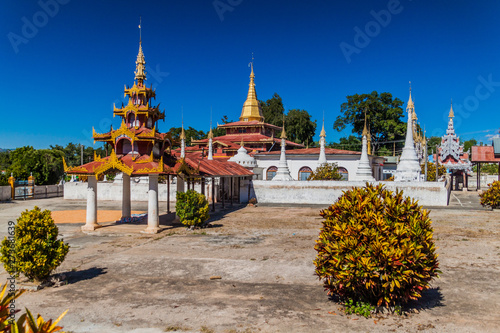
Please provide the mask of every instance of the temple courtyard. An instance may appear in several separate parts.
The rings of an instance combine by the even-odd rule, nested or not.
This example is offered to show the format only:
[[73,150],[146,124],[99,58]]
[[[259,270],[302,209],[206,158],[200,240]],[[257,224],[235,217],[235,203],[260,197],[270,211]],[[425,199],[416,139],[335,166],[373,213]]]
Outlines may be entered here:
[[[500,325],[500,284],[500,212],[481,209],[476,192],[452,192],[450,207],[430,208],[442,273],[420,301],[411,305],[409,312],[402,316],[393,315],[367,319],[343,314],[338,304],[330,300],[314,273],[315,243],[322,222],[318,206],[301,207],[237,206],[213,214],[210,228],[192,231],[172,222],[173,214],[160,216],[161,232],[155,235],[141,234],[146,222],[139,220],[131,224],[101,223],[105,226],[90,234],[81,233],[80,228],[84,221],[85,201],[64,200],[60,198],[0,203],[0,237],[5,237],[7,230],[7,221],[16,219],[23,210],[36,206],[52,210],[61,235],[71,247],[66,259],[56,273],[66,275],[67,284],[24,293],[16,303],[19,309],[26,307],[46,318],[56,318],[65,310],[70,309],[60,324],[69,332],[372,332],[497,332]],[[120,215],[121,202],[99,202],[99,221],[111,221]],[[147,202],[132,204],[133,213],[147,212]],[[1,279],[5,280],[8,274],[1,268]],[[160,202],[160,211],[165,211],[167,206]],[[20,285],[31,286],[19,280]]]

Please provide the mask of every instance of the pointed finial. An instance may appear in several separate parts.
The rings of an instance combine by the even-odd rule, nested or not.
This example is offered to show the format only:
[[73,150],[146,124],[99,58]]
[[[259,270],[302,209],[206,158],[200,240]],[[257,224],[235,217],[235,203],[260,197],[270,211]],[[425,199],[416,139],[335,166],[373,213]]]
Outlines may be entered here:
[[254,75],[253,63],[254,61],[254,54],[252,51],[252,60],[249,64],[249,65],[251,68],[251,75]]
[[449,115],[449,116],[447,117],[452,118],[454,117],[454,113],[452,105],[452,101],[451,99],[451,103]]
[[145,64],[146,64],[144,55],[142,49],[141,25],[141,24],[142,23],[139,24],[140,36],[139,51],[137,56],[136,65],[136,69],[134,73],[135,75],[135,79],[139,82],[137,83],[142,84],[145,79],[146,81],[146,77]]
[[326,134],[324,126],[324,110],[323,112],[323,116],[322,129],[320,133],[320,137],[324,137],[322,138],[326,137]]
[[286,139],[287,137],[286,138],[285,125],[285,116],[283,112],[283,128],[280,138],[282,139]]
[[142,17],[140,15],[140,22],[138,28],[139,26],[140,38],[140,45],[142,42],[142,29],[141,25],[142,21]]
[[411,94],[411,81],[409,81],[409,90]]
[[244,142],[242,137],[240,145],[242,147],[244,147]]

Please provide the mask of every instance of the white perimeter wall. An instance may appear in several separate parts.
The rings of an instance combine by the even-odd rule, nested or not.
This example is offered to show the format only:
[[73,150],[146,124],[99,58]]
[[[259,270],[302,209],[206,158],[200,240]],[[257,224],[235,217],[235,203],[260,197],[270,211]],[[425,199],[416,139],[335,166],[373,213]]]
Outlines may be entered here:
[[12,199],[11,198],[11,187],[9,186],[0,186],[0,201],[4,201]]
[[[266,204],[320,204],[331,205],[342,195],[342,191],[350,189],[355,186],[362,187],[366,184],[364,182],[344,181],[291,181],[287,182],[277,181],[267,181],[255,180],[253,183],[253,189],[258,202]],[[397,189],[402,190],[405,196],[409,196],[419,201],[419,205],[432,206],[448,206],[449,185],[444,182],[383,182],[387,189],[394,191]],[[381,182],[374,182],[375,185]]]
[[[319,165],[317,155],[301,155],[297,156],[290,154],[287,157],[287,161],[290,172],[290,174],[294,180],[298,180],[299,174],[299,170],[303,167],[308,167],[314,171]],[[337,163],[338,167],[344,167],[348,172],[349,181],[355,176],[359,162],[360,155],[335,156],[333,159],[331,155],[327,155],[327,163]],[[272,166],[278,167],[280,155],[269,155],[265,156],[256,156],[258,167],[263,169],[263,180],[266,180],[267,169]],[[381,178],[382,174],[382,166],[379,166],[376,162],[374,165],[374,159],[370,155],[370,163],[372,163],[372,170],[374,170],[374,177],[377,179]],[[383,161],[383,158],[378,160]]]

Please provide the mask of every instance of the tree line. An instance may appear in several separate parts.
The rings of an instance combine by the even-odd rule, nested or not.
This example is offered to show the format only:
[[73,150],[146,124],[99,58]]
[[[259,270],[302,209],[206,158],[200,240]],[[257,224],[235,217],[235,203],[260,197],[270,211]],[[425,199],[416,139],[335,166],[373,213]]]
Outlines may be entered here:
[[[372,148],[372,153],[379,155],[392,155],[394,151],[400,152],[403,148],[406,131],[406,123],[403,110],[403,101],[387,92],[381,93],[374,91],[369,94],[355,94],[346,97],[346,102],[341,104],[340,111],[334,122],[333,129],[340,132],[350,126],[352,134],[341,138],[336,142],[329,142],[326,147],[356,151],[362,151],[361,137],[365,122],[365,112],[371,136]],[[87,163],[93,160],[94,152],[98,155],[105,156],[110,153],[110,147],[106,146],[100,148],[86,147],[82,148],[79,144],[69,143],[64,147],[60,145],[51,146],[47,149],[35,149],[31,146],[27,146],[8,151],[0,151],[0,185],[7,185],[7,180],[11,173],[18,179],[27,179],[31,172],[35,178],[37,185],[55,184],[61,180],[64,172],[62,161],[63,156],[69,166],[79,166],[83,155],[83,163]],[[282,98],[275,92],[272,97],[265,101],[259,101],[266,123],[281,127],[284,122],[288,140],[311,147],[318,147],[318,142],[313,141],[318,124],[306,110],[296,109],[285,110]],[[191,139],[198,140],[208,137],[208,132],[189,127],[185,129],[187,145],[191,145]],[[428,154],[435,154],[435,148],[441,141],[441,137],[429,137],[428,142]],[[169,132],[174,142],[174,146],[178,145],[181,127],[171,127]],[[470,147],[477,144],[475,138],[464,142],[464,151],[469,151]],[[226,130],[215,127],[211,128],[215,137],[224,135]],[[222,124],[233,122],[225,114],[221,120]]]

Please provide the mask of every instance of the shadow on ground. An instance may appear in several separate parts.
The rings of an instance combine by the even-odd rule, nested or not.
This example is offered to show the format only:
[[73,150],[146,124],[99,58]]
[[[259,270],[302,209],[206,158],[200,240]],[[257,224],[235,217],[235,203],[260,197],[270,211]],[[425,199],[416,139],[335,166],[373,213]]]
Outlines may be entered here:
[[88,269],[77,271],[72,271],[65,273],[67,276],[68,285],[69,284],[79,283],[78,282],[92,279],[96,277],[107,273],[106,268],[94,267]]

